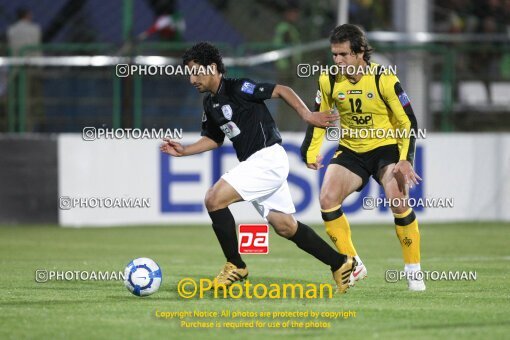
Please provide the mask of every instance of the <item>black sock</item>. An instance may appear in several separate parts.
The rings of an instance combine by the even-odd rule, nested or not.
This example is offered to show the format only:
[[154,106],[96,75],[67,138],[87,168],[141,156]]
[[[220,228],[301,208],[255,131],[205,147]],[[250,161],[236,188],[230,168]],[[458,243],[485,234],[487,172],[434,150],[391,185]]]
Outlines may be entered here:
[[297,244],[297,246],[301,249],[305,251],[324,263],[330,266],[333,272],[340,268],[346,260],[346,256],[337,252],[330,246],[317,234],[308,226],[298,221],[298,226],[295,235],[288,239]]
[[238,251],[238,241],[236,231],[235,220],[228,207],[208,213],[213,223],[212,224],[213,229],[217,237],[227,261],[232,263],[239,268],[245,268],[246,266],[241,257]]

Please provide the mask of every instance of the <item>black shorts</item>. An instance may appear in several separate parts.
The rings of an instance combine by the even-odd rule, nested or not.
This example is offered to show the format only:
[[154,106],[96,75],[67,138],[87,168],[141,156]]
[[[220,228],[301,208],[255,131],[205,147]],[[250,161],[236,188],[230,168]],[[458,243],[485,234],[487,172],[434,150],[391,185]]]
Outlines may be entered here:
[[341,145],[337,148],[336,156],[331,159],[330,164],[336,164],[341,165],[362,178],[362,185],[357,190],[359,193],[367,183],[371,175],[380,184],[381,184],[378,177],[379,170],[387,165],[394,163],[398,163],[399,159],[399,153],[397,144],[392,144],[390,145],[385,145],[364,153],[357,153]]

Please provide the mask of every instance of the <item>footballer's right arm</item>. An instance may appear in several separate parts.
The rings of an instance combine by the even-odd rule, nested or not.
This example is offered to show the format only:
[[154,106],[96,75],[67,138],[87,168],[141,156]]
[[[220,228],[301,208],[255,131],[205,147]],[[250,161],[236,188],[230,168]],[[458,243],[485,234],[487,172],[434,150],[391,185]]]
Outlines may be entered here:
[[[322,162],[322,157],[319,153],[322,145],[325,134],[325,129],[312,126],[309,126],[300,149],[302,158],[309,169],[317,170],[323,167]],[[319,79],[318,90],[315,100],[315,110],[325,111],[333,109],[333,100],[331,97],[331,90],[329,84],[329,77],[326,75],[322,75]]]
[[221,146],[221,142],[220,144],[206,136],[204,136],[196,142],[192,144],[185,146],[179,143],[168,138],[165,138],[163,143],[160,148],[161,151],[175,157],[179,157],[192,155],[212,150]]

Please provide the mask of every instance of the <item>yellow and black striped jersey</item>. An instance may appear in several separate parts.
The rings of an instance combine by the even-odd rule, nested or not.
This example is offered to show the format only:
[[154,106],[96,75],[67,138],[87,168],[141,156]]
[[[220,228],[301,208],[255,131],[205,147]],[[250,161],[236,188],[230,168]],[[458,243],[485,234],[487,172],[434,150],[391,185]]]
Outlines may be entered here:
[[[369,68],[376,71],[364,74],[358,82],[353,84],[344,75],[330,76],[321,73],[316,100],[316,110],[325,111],[337,108],[340,118],[340,145],[348,148],[357,153],[363,153],[385,145],[398,144],[400,160],[409,160],[413,165],[417,124],[408,96],[402,88],[396,75],[388,72],[380,72],[378,64],[370,63]],[[309,126],[301,148],[302,159],[307,163],[315,163],[327,129]]]

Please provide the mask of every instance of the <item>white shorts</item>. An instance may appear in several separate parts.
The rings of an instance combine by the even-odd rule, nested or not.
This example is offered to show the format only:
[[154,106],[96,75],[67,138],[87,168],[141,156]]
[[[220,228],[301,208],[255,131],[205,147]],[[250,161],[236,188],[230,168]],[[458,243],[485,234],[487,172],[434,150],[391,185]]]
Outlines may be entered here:
[[273,210],[289,214],[295,213],[295,209],[287,182],[287,178],[289,173],[289,161],[285,150],[281,145],[276,144],[258,151],[226,173],[221,177],[227,182],[236,190],[245,201],[250,201],[265,220],[270,210]]

